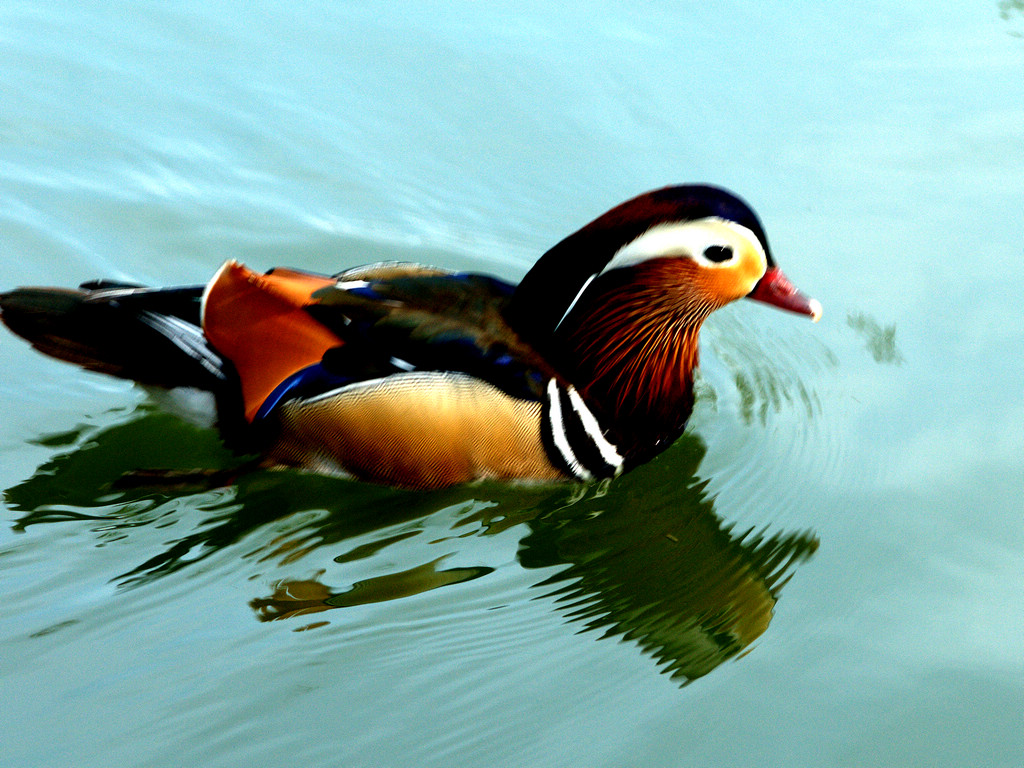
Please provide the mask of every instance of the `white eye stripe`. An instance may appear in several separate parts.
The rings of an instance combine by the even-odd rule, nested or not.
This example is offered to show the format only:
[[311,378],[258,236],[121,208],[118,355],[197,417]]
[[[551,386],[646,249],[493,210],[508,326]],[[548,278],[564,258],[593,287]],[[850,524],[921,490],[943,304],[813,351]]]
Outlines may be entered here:
[[619,249],[602,270],[601,274],[615,269],[633,266],[649,259],[677,256],[687,256],[703,266],[713,268],[727,267],[732,263],[733,258],[717,262],[707,258],[703,252],[709,247],[731,248],[735,253],[740,242],[746,240],[765,258],[763,246],[752,230],[734,222],[714,217],[687,222],[674,222],[656,225]]

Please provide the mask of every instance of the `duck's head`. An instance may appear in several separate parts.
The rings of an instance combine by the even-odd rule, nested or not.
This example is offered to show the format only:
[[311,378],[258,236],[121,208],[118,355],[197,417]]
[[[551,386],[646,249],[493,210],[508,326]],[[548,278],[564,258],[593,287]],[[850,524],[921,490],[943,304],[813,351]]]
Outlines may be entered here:
[[697,331],[710,312],[744,296],[818,319],[821,305],[796,290],[774,262],[762,225],[750,207],[732,193],[709,185],[672,186],[641,195],[617,206],[551,248],[526,275],[512,298],[508,319],[525,338],[552,357],[555,364],[565,363],[565,374],[597,400],[614,400],[609,409],[630,414],[659,402],[658,412],[688,400],[697,353]]
[[762,224],[751,208],[737,196],[721,188],[703,185],[670,186],[643,194],[617,206],[552,247],[525,276],[517,290],[512,313],[515,324],[533,339],[555,334],[580,307],[584,299],[633,288],[647,295],[661,290],[667,297],[687,297],[686,313],[702,320],[709,312],[743,296],[819,320],[822,305],[797,291],[774,262]]

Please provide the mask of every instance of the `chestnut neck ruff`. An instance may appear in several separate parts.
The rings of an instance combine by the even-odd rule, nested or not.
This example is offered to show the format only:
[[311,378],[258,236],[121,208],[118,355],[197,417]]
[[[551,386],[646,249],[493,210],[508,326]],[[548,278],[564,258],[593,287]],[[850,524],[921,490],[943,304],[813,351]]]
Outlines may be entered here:
[[718,305],[701,292],[692,274],[699,268],[691,260],[666,258],[653,260],[626,269],[609,272],[596,279],[560,324],[551,351],[552,361],[578,389],[618,445],[626,449],[631,461],[642,461],[665,447],[681,434],[693,405],[693,378],[699,355],[698,337],[701,324]]

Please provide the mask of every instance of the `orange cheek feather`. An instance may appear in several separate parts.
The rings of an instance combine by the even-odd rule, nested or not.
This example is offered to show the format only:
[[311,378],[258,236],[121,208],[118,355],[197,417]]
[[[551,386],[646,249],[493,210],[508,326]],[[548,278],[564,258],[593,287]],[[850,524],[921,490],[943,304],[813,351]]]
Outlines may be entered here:
[[707,297],[709,302],[717,307],[747,295],[756,283],[760,275],[754,266],[742,265],[731,269],[705,269],[697,271],[694,282]]
[[687,258],[653,259],[644,266],[642,282],[658,295],[664,294],[672,302],[676,302],[680,307],[691,308],[694,301],[705,304],[711,309],[715,309],[741,295],[738,291],[739,278],[733,269],[704,268]]
[[319,362],[327,350],[342,343],[338,337],[312,318],[302,307],[311,303],[311,293],[336,282],[332,279],[286,270],[276,270],[270,275],[258,274],[233,261],[225,264],[207,287],[203,315],[203,329],[213,346],[234,364],[240,379],[247,420],[251,421],[264,401],[283,380],[300,369]]

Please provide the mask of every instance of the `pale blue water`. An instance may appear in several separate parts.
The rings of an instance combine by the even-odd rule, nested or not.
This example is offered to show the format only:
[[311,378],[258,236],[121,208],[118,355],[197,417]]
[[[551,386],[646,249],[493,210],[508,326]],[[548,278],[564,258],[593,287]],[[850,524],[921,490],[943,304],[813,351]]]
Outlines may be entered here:
[[705,331],[699,403],[687,436],[661,459],[606,488],[523,491],[491,485],[420,495],[287,473],[245,476],[229,488],[116,491],[109,483],[136,466],[219,466],[228,461],[214,437],[156,412],[133,387],[42,358],[8,333],[0,337],[0,488],[5,489],[0,549],[0,766],[689,766],[1018,766],[1024,763],[1024,299],[1024,9],[1017,2],[635,5],[607,3],[5,3],[0,6],[0,288],[119,277],[159,284],[202,283],[225,258],[330,272],[378,258],[413,259],[518,278],[545,248],[609,207],[648,188],[691,180],[727,185],[755,204],[786,273],[826,307],[820,325],[747,303],[717,313]]

